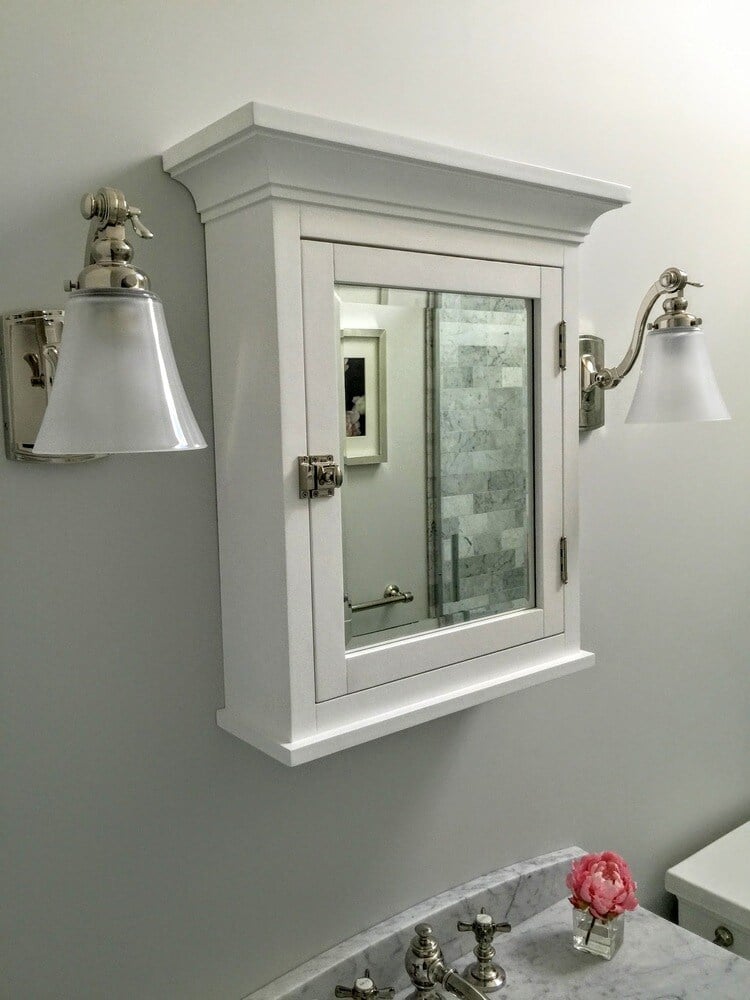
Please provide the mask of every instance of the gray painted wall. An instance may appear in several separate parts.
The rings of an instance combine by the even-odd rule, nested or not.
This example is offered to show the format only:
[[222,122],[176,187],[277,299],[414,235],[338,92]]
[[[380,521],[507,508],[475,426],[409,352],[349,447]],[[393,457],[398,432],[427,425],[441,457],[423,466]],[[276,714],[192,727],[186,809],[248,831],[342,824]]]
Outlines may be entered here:
[[[599,220],[583,252],[581,300],[591,328],[607,336],[612,360],[625,348],[637,302],[664,265],[681,264],[707,284],[693,299],[715,332],[711,351],[735,421],[726,426],[629,427],[622,424],[633,384],[610,396],[607,429],[583,443],[581,467],[584,641],[599,654],[597,668],[294,770],[285,769],[214,727],[214,710],[222,701],[215,510],[211,455],[142,456],[73,468],[35,468],[0,462],[0,634],[2,645],[3,883],[6,959],[1,991],[12,1000],[238,998],[292,965],[409,904],[494,867],[572,843],[624,851],[639,878],[645,903],[662,910],[664,869],[750,814],[750,683],[747,645],[750,402],[746,391],[750,128],[749,14],[744,3],[691,0],[483,2],[479,0],[190,2],[5,0],[0,55],[2,166],[0,173],[0,306],[2,310],[62,302],[61,281],[78,270],[86,228],[76,209],[80,193],[103,182],[122,186],[159,236],[138,255],[163,297],[186,386],[204,430],[211,431],[203,237],[189,194],[160,171],[159,154],[171,144],[252,98],[428,139],[633,184],[633,206]],[[466,812],[482,787],[488,792],[485,814]]]

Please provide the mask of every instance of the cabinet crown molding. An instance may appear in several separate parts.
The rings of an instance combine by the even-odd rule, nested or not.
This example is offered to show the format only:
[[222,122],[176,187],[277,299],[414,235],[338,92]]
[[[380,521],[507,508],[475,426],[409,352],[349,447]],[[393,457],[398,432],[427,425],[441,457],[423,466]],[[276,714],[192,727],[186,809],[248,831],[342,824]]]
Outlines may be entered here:
[[553,169],[493,157],[255,102],[248,103],[164,152],[163,169],[190,189],[204,223],[266,199],[354,210],[496,232],[529,235],[569,244],[580,244],[599,215],[630,202],[630,189],[626,186]]

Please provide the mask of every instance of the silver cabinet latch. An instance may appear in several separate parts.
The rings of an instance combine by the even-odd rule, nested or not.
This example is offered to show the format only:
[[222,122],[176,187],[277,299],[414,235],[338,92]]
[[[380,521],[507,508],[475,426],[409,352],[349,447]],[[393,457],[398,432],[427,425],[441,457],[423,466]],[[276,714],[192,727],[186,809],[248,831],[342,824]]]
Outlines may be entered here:
[[299,495],[301,499],[307,499],[332,496],[337,488],[341,487],[343,480],[343,474],[340,466],[334,462],[333,455],[312,455],[310,456],[299,456],[298,461],[299,483]]

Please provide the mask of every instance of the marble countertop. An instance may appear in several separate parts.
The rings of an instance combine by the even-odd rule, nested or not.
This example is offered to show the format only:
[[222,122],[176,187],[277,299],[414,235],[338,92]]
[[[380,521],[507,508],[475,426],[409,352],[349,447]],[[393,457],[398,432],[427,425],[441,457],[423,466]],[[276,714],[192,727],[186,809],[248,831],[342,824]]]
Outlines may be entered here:
[[611,961],[573,950],[571,906],[566,897],[565,876],[572,860],[584,853],[579,847],[570,847],[498,870],[432,897],[333,947],[250,995],[244,1000],[331,1000],[336,984],[351,985],[368,967],[378,986],[396,986],[398,1000],[407,1000],[411,993],[405,987],[404,955],[418,922],[429,922],[442,948],[446,963],[462,973],[473,959],[467,940],[471,935],[457,933],[456,920],[470,921],[483,905],[496,920],[511,922],[514,930],[496,938],[497,962],[507,971],[506,987],[490,995],[490,1000],[750,1000],[750,963],[642,908],[626,915],[624,943]]
[[[627,915],[624,941],[618,953],[609,961],[573,950],[571,904],[565,899],[536,914],[496,941],[498,962],[506,970],[507,982],[503,989],[489,996],[498,1000],[616,1000],[747,1000],[750,996],[750,962],[724,951],[711,943],[641,908]],[[453,964],[461,973],[473,956],[469,955]],[[407,1000],[409,990],[397,994],[397,1000]]]

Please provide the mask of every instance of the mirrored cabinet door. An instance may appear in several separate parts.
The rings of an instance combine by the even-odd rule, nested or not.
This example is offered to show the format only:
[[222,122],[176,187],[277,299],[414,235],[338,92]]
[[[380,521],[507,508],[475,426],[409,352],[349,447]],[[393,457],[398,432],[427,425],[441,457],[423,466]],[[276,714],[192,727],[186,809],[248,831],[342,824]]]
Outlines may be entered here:
[[347,649],[530,607],[534,605],[533,440],[533,300],[526,298],[336,284],[341,331],[342,443],[345,477],[341,495]]
[[561,471],[561,382],[556,361],[556,328],[561,316],[561,285],[559,269],[324,243],[303,243],[303,296],[309,453],[335,453],[344,481],[334,496],[310,501],[317,699],[321,701],[551,636],[563,630],[563,600],[557,573],[557,554],[562,528],[562,498],[544,495],[544,472]]

